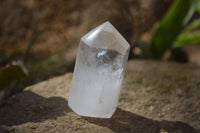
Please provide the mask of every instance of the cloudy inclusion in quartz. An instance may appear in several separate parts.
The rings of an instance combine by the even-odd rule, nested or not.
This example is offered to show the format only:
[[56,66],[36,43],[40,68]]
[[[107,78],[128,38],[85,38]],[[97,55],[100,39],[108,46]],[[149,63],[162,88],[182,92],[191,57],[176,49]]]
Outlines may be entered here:
[[77,56],[76,61],[74,73],[71,87],[69,99],[69,103],[70,108],[78,114],[82,116],[86,116],[104,118],[110,118],[113,114],[115,112],[120,93],[120,90],[124,75],[124,73],[128,56],[130,47],[126,41],[120,34],[109,22],[105,22],[105,23],[99,26],[87,34],[83,37],[81,39]]

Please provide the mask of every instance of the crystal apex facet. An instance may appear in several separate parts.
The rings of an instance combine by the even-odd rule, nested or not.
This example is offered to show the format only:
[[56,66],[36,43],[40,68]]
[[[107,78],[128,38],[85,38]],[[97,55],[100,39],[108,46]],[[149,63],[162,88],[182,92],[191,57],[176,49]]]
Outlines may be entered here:
[[126,52],[130,47],[129,43],[124,39],[124,38],[116,29],[109,21],[107,21],[94,29],[81,38],[82,41],[89,46],[93,47],[98,48],[106,49],[115,50],[122,54],[125,54]]

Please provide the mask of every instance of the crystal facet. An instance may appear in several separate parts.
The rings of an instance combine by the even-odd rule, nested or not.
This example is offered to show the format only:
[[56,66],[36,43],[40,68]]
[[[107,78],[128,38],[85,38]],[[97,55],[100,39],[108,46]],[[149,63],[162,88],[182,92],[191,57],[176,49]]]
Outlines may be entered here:
[[120,93],[121,86],[123,79],[126,65],[129,52],[130,46],[126,40],[122,36],[114,27],[110,22],[106,22],[91,31],[81,38],[78,51],[71,88],[68,103],[69,107],[79,115],[84,116],[104,118],[110,118],[113,114],[115,112]]

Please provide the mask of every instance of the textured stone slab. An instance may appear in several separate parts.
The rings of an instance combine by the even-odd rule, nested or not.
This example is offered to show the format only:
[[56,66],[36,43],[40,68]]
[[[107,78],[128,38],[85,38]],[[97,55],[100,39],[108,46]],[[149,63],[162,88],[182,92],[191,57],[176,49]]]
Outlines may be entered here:
[[68,73],[39,83],[29,87],[25,88],[24,92],[17,94],[4,101],[4,103],[0,105],[0,132],[5,132],[7,131],[25,133],[30,133],[49,132],[47,133],[84,132],[116,132],[155,133],[162,132],[175,133],[179,132],[184,133],[195,133],[200,132],[199,122],[200,108],[200,68],[194,66],[189,64],[183,64],[149,61],[130,61],[128,64],[127,70],[122,87],[122,93],[119,101],[117,110],[111,119],[102,119],[82,117],[75,114],[67,105],[67,100],[71,83],[72,73]]

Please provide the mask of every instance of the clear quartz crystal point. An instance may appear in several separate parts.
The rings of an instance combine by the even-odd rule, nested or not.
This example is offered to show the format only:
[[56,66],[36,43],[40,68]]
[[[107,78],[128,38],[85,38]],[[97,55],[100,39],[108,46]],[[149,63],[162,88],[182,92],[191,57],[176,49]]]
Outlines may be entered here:
[[79,115],[84,116],[104,118],[110,118],[113,114],[115,112],[120,93],[121,86],[123,79],[126,65],[129,53],[130,46],[126,40],[123,37],[115,28],[110,22],[106,22],[91,31],[81,38],[78,51],[72,82],[68,103],[69,107]]

